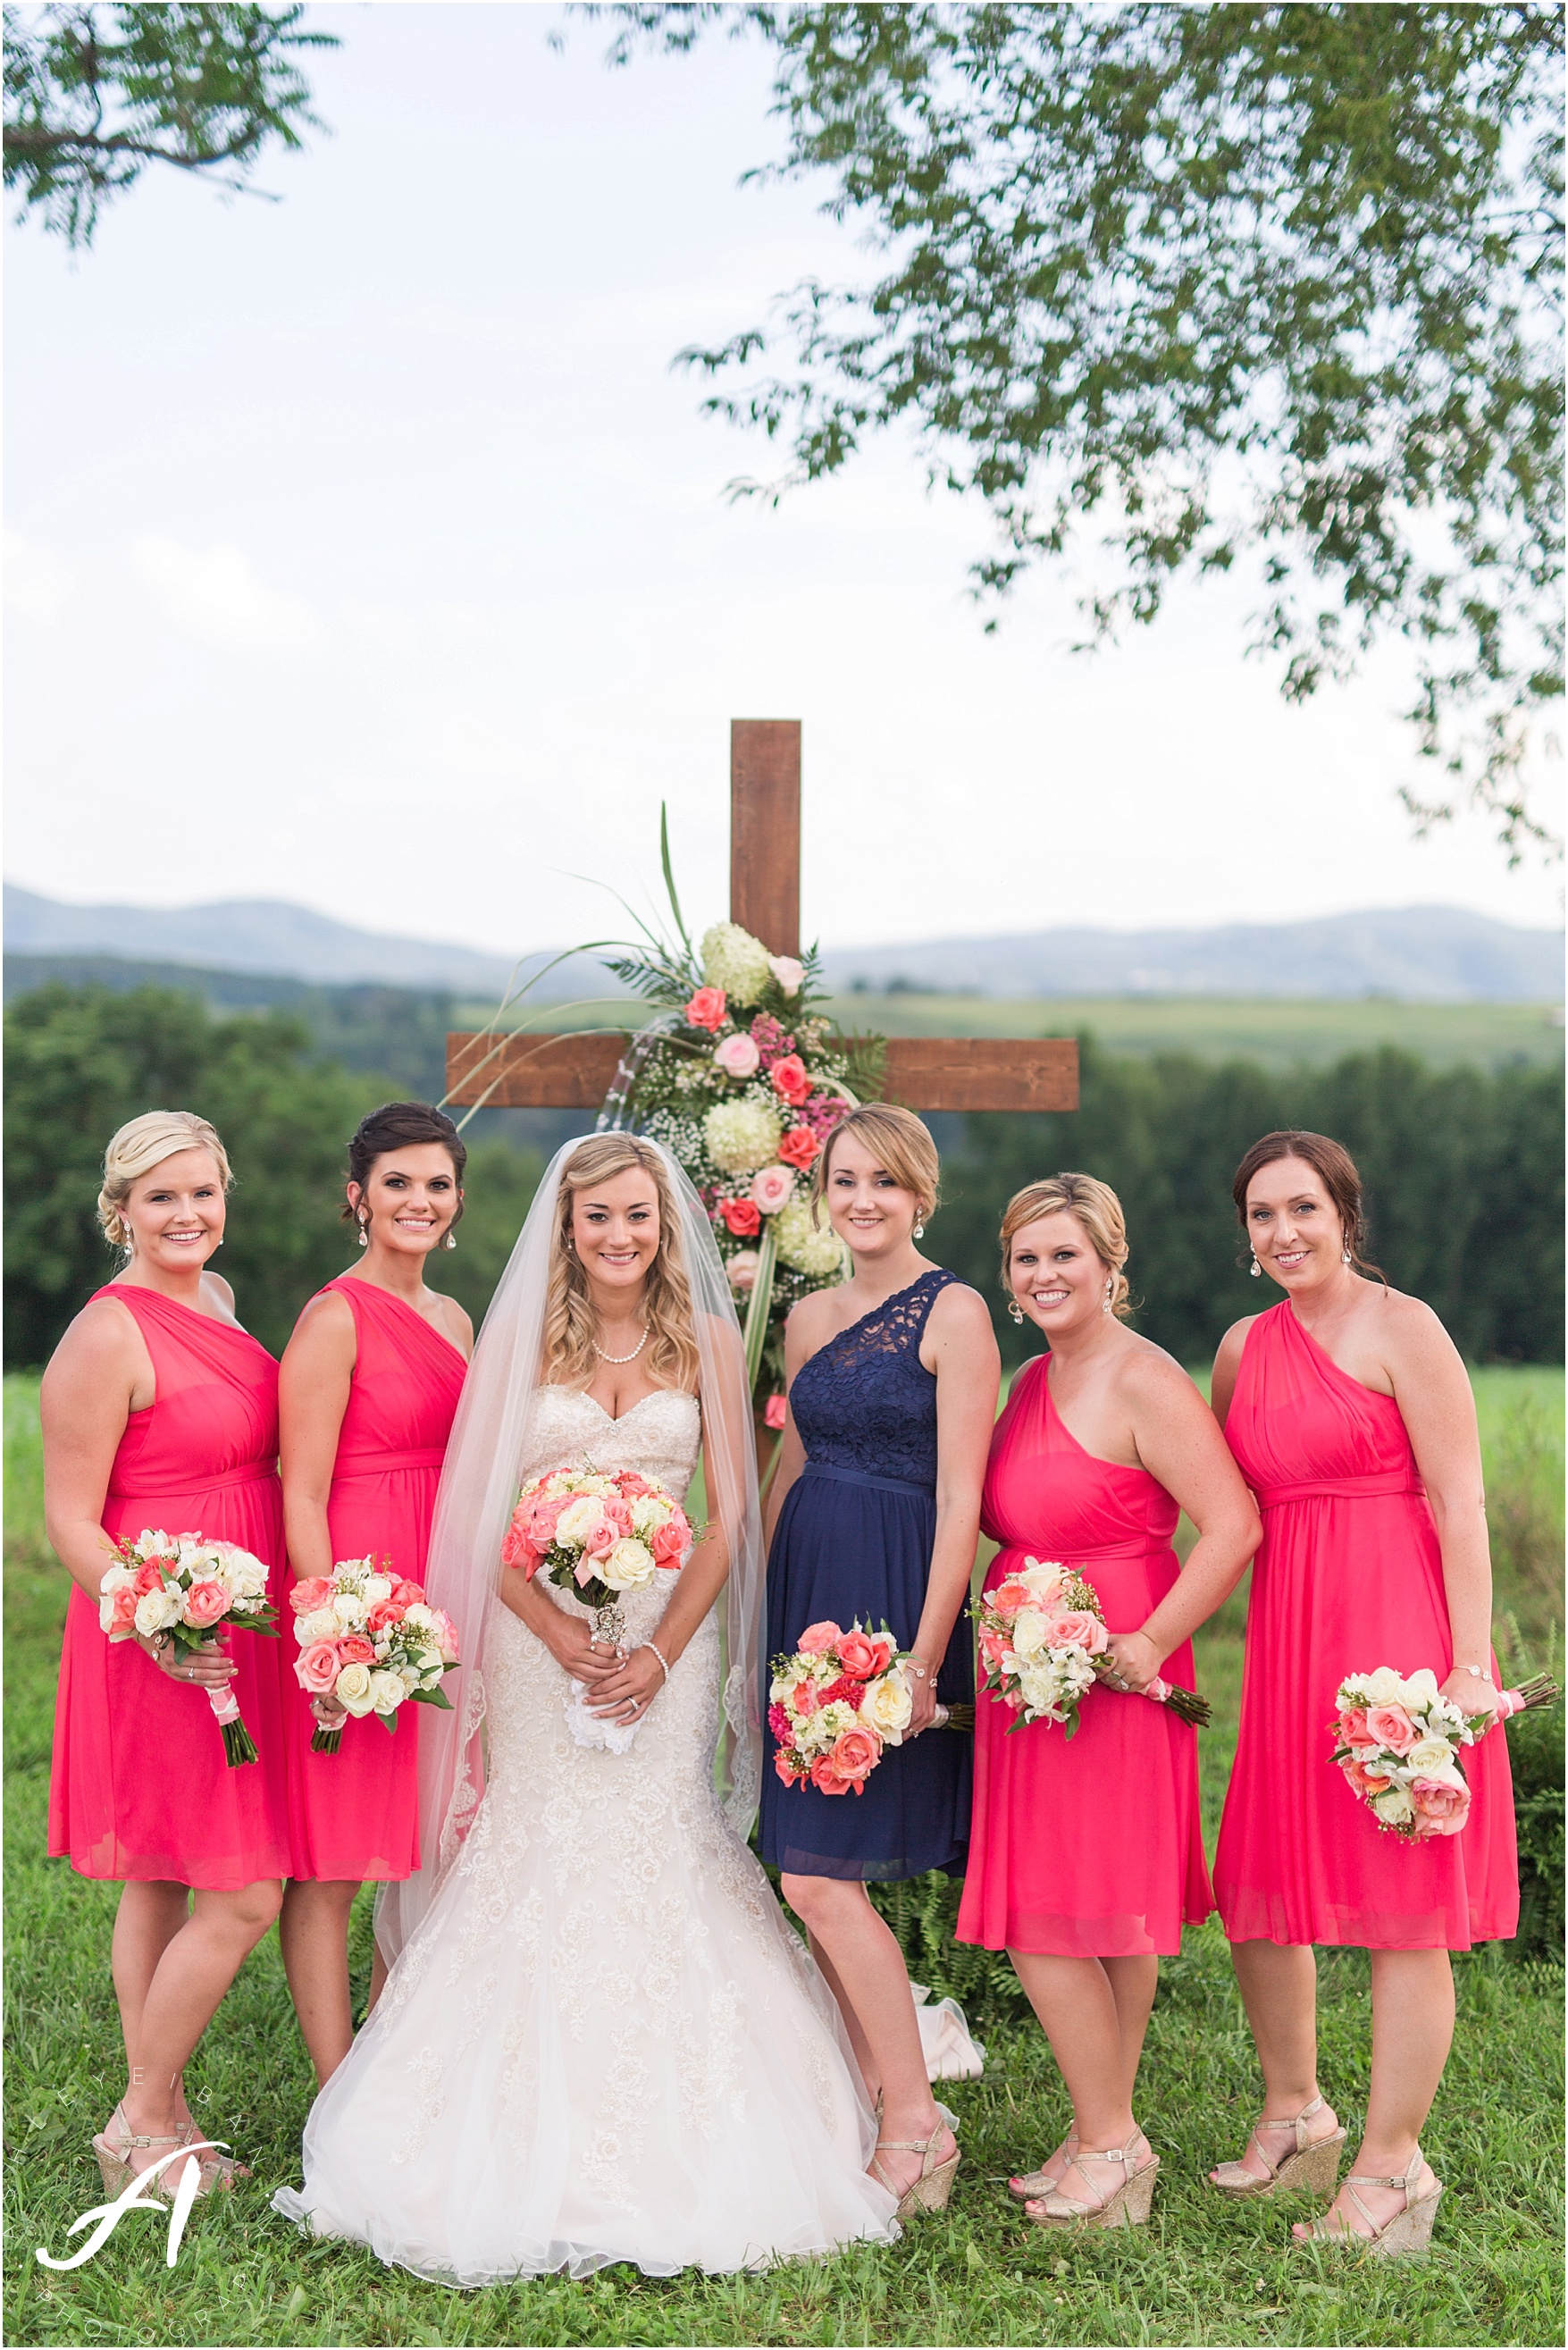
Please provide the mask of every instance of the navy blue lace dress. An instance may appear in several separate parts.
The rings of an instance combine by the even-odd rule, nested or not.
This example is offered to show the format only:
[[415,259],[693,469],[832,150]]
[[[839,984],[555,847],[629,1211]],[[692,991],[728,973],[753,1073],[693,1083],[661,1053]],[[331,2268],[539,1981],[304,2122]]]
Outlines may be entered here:
[[[799,1371],[791,1390],[791,1409],[807,1457],[804,1472],[785,1496],[769,1555],[766,1659],[794,1649],[807,1626],[826,1619],[878,1629],[886,1621],[902,1650],[912,1646],[926,1597],[934,1540],[937,1442],[936,1378],[919,1359],[924,1329],[936,1296],[955,1276],[937,1267],[828,1341]],[[970,1833],[973,1738],[952,1729],[930,1730],[899,1749],[888,1748],[859,1794],[828,1795],[809,1785],[785,1787],[772,1766],[774,1741],[766,1734],[760,1845],[764,1860],[789,1873],[862,1880],[898,1880],[935,1868],[963,1875]],[[973,1651],[967,1616],[961,1612],[937,1679],[942,1702],[974,1702]]]

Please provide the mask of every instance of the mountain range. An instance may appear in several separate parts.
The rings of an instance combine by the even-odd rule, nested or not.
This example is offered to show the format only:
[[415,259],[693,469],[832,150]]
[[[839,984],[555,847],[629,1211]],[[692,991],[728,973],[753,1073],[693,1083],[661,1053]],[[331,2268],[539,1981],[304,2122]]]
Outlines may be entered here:
[[[1518,926],[1453,906],[1370,910],[1303,921],[1131,931],[1075,926],[1007,936],[827,951],[824,972],[836,992],[900,990],[1009,997],[1173,994],[1346,998],[1384,995],[1412,1001],[1559,1002],[1563,987],[1562,932]],[[66,904],[7,883],[5,889],[5,947],[29,956],[106,954],[124,959],[272,973],[319,983],[370,983],[449,990],[466,997],[499,996],[514,972],[506,958],[469,948],[363,931],[286,901],[235,899],[177,910]],[[621,993],[591,956],[570,956],[540,984],[539,998],[549,1002]],[[537,951],[521,958],[522,976],[543,968],[551,956]]]

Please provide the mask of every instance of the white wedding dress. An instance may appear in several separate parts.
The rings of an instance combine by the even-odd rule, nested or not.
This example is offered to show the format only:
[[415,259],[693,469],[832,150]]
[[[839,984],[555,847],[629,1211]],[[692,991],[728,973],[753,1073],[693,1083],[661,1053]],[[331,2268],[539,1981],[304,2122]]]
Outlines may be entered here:
[[[833,1999],[753,1857],[724,1819],[711,1775],[721,1696],[717,1618],[707,1617],[621,1756],[574,1743],[566,1721],[568,1678],[510,1610],[494,1609],[483,1662],[489,1745],[487,1788],[460,1855],[347,2059],[316,2101],[304,2136],[305,2189],[279,2191],[274,2205],[321,2235],[349,2238],[419,2274],[462,2285],[631,2262],[647,2272],[725,2272],[898,2235],[893,2198],[865,2174],[875,2132]],[[638,1470],[683,1497],[700,1449],[697,1401],[673,1389],[653,1393],[616,1421],[587,1393],[547,1388],[536,1397],[522,1479],[587,1454],[599,1471]],[[624,1596],[628,1644],[653,1633],[676,1576],[661,1571],[654,1587]],[[541,1586],[562,1608],[586,1614],[576,1596]]]

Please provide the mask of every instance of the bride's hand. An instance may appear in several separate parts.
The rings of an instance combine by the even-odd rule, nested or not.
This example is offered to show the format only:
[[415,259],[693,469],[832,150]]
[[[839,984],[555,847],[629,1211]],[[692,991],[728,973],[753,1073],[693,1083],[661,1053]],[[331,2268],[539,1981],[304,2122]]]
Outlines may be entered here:
[[558,1621],[550,1626],[546,1642],[556,1662],[574,1679],[592,1688],[618,1670],[622,1660],[615,1646],[594,1641],[590,1625],[582,1618],[552,1609]]
[[592,1692],[591,1711],[597,1716],[626,1724],[639,1721],[665,1679],[662,1664],[651,1649],[644,1646],[632,1651],[613,1674],[602,1679]]

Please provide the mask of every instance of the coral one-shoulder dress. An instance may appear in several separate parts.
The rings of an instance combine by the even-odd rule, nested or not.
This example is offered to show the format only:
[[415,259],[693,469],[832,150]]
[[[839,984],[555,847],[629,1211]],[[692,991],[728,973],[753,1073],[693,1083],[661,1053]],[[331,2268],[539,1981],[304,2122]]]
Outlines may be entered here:
[[[348,1302],[356,1320],[357,1353],[327,1507],[333,1562],[372,1555],[411,1581],[422,1580],[441,1471],[467,1366],[462,1354],[412,1307],[385,1290],[353,1276],[342,1276],[325,1287]],[[417,1773],[419,1707],[401,1707],[393,1734],[375,1716],[346,1721],[336,1754],[312,1753],[313,1715],[292,1669],[297,1654],[290,1612],[284,1627],[286,1695],[289,1715],[289,1804],[294,1877],[345,1881],[402,1880],[420,1866]]]
[[[96,1604],[74,1583],[68,1604],[57,1700],[47,1848],[87,1877],[180,1883],[205,1890],[230,1891],[288,1874],[285,1721],[278,1690],[275,1638],[238,1628],[222,1635],[238,1670],[231,1686],[259,1755],[254,1763],[230,1768],[205,1691],[165,1675],[136,1641],[110,1643],[100,1629]],[[155,1402],[130,1416],[111,1471],[101,1521],[109,1536],[194,1533],[236,1544],[275,1570],[284,1563],[281,1491],[277,1474],[277,1363],[250,1334],[145,1288],[115,1283],[95,1294],[119,1302],[134,1315],[155,1368]],[[279,1575],[269,1583],[268,1597],[277,1605]]]
[[[969,1866],[956,1930],[958,1940],[1041,1954],[1106,1957],[1178,1953],[1183,1923],[1200,1923],[1213,1908],[1200,1832],[1196,1731],[1150,1699],[1097,1687],[1085,1693],[1072,1741],[1058,1723],[1039,1721],[1010,1730],[1017,1716],[984,1690],[977,1703],[974,1812]],[[985,1577],[988,1590],[1031,1557],[1070,1566],[1094,1586],[1112,1632],[1137,1630],[1174,1586],[1180,1569],[1170,1541],[1179,1514],[1177,1502],[1149,1472],[1093,1456],[1068,1432],[1053,1401],[1048,1356],[1020,1373],[993,1435],[981,1511],[983,1531],[1002,1545]],[[1192,1647],[1184,1643],[1161,1668],[1167,1679],[1193,1687]]]
[[1438,1536],[1398,1405],[1344,1372],[1306,1332],[1287,1300],[1259,1316],[1249,1330],[1224,1434],[1262,1513],[1264,1534],[1252,1568],[1239,1740],[1215,1859],[1216,1897],[1230,1939],[1348,1945],[1377,1949],[1461,1948],[1516,1932],[1519,1901],[1511,1783],[1505,1733],[1499,1727],[1462,1755],[1472,1806],[1459,1835],[1410,1842],[1382,1830],[1332,1762],[1334,1696],[1345,1674],[1387,1666],[1405,1675],[1426,1667],[1446,1679],[1453,1658]]

